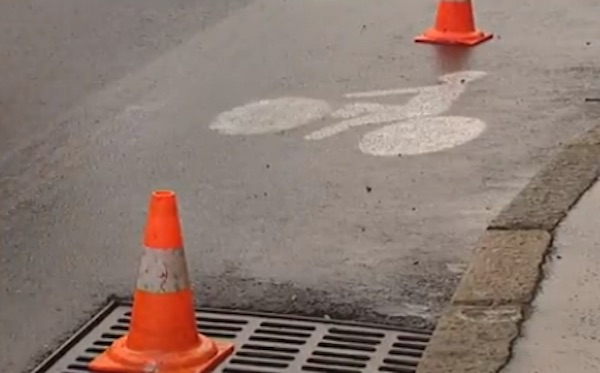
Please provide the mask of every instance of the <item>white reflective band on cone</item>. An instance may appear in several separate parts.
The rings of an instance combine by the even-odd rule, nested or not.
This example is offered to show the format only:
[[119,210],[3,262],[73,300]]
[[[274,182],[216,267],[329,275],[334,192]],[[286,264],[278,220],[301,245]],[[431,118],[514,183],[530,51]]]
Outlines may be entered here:
[[137,282],[137,289],[153,293],[170,293],[185,290],[190,287],[184,251],[179,249],[158,249],[146,248],[142,257]]

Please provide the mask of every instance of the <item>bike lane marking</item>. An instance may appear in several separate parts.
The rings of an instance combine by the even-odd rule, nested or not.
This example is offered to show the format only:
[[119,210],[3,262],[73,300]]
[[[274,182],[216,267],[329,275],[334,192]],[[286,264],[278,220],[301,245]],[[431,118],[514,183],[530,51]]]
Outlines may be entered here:
[[476,118],[453,116],[446,117],[434,117],[418,118],[393,124],[367,133],[359,143],[359,148],[363,153],[376,156],[392,156],[415,155],[437,152],[450,149],[468,142],[478,137],[486,129],[486,123]]
[[345,94],[346,98],[362,99],[409,94],[415,95],[404,104],[398,105],[381,104],[374,102],[358,102],[347,104],[334,111],[330,104],[321,100],[298,97],[286,97],[254,102],[219,114],[211,124],[210,128],[226,135],[254,135],[285,131],[310,124],[315,121],[329,117],[342,120],[305,135],[304,140],[322,140],[359,126],[388,124],[384,127],[372,130],[364,135],[358,146],[362,153],[375,156],[415,155],[442,151],[461,145],[478,137],[486,129],[486,124],[479,119],[463,117],[437,117],[449,109],[465,90],[468,83],[484,77],[487,73],[479,71],[463,71],[440,76],[438,85],[351,93]]
[[210,129],[215,130],[223,134],[232,135],[253,135],[284,131],[305,125],[324,117],[332,111],[330,105],[326,101],[297,97],[286,97],[270,100],[263,100],[245,105],[223,113],[217,116],[210,126]]
[[[464,71],[443,76],[439,79],[442,84],[404,89],[384,90],[347,94],[346,97],[355,98],[370,98],[410,93],[416,93],[405,105],[384,105],[381,109],[372,111],[364,116],[344,120],[311,133],[304,138],[308,140],[321,140],[346,131],[354,127],[403,121],[414,118],[430,117],[440,115],[451,108],[452,104],[457,100],[466,89],[467,84],[486,75],[484,72],[474,71]],[[351,103],[347,111],[353,111],[351,105],[357,105]]]

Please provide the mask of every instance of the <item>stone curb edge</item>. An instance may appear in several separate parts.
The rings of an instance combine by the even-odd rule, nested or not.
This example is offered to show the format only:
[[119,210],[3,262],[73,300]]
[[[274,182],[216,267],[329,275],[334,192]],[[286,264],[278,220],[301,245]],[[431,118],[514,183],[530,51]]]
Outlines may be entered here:
[[600,171],[600,125],[589,130],[561,149],[544,167],[492,221],[477,244],[467,270],[463,276],[449,305],[439,320],[430,343],[417,369],[417,373],[495,373],[500,371],[510,359],[513,344],[520,334],[521,326],[529,312],[529,308],[542,277],[542,266],[553,241],[555,229],[583,194],[592,186]]

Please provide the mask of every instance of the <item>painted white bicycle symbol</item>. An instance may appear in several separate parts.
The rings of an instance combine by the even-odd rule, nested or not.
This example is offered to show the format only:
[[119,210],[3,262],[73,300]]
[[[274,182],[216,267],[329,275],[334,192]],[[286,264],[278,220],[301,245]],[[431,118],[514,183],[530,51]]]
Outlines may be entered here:
[[483,77],[487,73],[478,71],[464,71],[445,75],[439,78],[440,84],[429,86],[353,93],[345,94],[346,99],[365,99],[395,95],[410,94],[415,95],[403,105],[391,105],[374,102],[358,102],[346,104],[335,111],[327,101],[298,97],[287,97],[270,100],[263,100],[238,107],[218,115],[210,126],[211,129],[227,135],[258,135],[292,130],[329,117],[342,120],[305,135],[303,139],[313,141],[326,139],[356,127],[381,124],[386,126],[366,133],[360,141],[358,147],[363,153],[378,156],[414,155],[440,151],[464,144],[478,137],[486,129],[486,124],[479,119],[459,116],[442,116],[466,89],[468,83]]

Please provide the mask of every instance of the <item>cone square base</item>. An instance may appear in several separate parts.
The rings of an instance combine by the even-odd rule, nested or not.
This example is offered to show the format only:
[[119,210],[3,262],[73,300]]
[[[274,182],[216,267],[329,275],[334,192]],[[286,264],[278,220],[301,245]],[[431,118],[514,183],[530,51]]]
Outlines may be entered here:
[[[231,343],[227,343],[216,341],[211,341],[216,349],[216,353],[202,362],[192,365],[179,367],[171,362],[167,365],[158,357],[148,358],[145,364],[128,364],[124,362],[117,361],[111,357],[110,350],[120,341],[117,341],[107,350],[91,362],[88,367],[91,372],[104,373],[203,373],[207,373],[211,372],[229,357],[234,352],[234,345]],[[199,335],[203,339],[207,339],[204,335]]]
[[457,45],[474,46],[489,40],[493,38],[493,34],[484,32],[478,30],[472,33],[462,34],[442,32],[434,29],[430,29],[423,34],[415,38],[415,42],[424,43],[446,45]]

